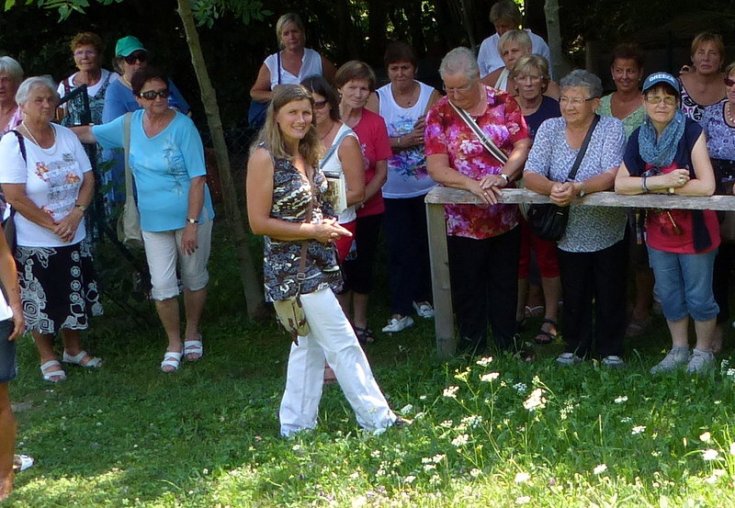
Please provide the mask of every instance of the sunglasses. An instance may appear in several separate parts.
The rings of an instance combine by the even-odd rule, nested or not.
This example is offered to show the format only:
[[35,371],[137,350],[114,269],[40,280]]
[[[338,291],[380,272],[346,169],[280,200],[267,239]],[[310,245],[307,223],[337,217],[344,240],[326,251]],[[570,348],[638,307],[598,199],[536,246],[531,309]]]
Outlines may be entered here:
[[327,104],[328,102],[325,100],[321,100],[323,101],[314,101],[314,109],[319,110],[323,109]]
[[728,78],[724,78],[724,82],[727,87],[732,87],[734,84],[735,86],[735,80],[730,79]]
[[144,51],[139,51],[131,54],[125,57],[124,58],[125,62],[130,65],[134,64],[137,61],[143,63],[147,61],[147,55]]
[[154,101],[156,97],[161,97],[159,98],[165,99],[169,97],[170,93],[168,89],[160,89],[162,90],[154,91],[152,90],[140,93],[139,96],[144,99]]

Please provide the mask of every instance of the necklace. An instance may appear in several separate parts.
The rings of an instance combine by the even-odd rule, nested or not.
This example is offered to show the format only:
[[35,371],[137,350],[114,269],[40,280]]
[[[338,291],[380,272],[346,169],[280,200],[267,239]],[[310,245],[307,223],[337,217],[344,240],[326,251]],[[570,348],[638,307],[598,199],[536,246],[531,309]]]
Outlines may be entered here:
[[727,121],[729,122],[731,126],[735,126],[735,120],[732,115],[732,110],[731,103],[728,101],[725,108],[726,118]]
[[[38,146],[40,147],[38,148],[47,149],[41,146],[41,145],[33,135],[31,131],[24,121],[22,121],[21,124],[29,135],[31,141]],[[53,147],[55,143],[55,128],[51,127],[53,139],[52,145],[49,148]]]
[[121,74],[120,79],[128,88],[132,89],[132,84],[127,80],[123,74],[122,76]]
[[328,131],[322,136],[320,136],[321,141],[323,142],[327,139],[334,129],[334,128],[337,124],[338,123],[333,121]]

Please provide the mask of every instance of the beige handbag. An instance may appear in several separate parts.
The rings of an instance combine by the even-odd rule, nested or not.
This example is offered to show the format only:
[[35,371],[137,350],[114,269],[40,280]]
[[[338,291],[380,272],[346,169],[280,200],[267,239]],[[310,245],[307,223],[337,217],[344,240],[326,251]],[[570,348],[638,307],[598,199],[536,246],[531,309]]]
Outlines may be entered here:
[[130,125],[132,113],[126,113],[124,120],[124,147],[125,177],[126,197],[122,213],[118,218],[117,227],[117,235],[120,242],[129,247],[142,247],[142,237],[139,212],[134,197],[132,176],[129,164],[130,140]]

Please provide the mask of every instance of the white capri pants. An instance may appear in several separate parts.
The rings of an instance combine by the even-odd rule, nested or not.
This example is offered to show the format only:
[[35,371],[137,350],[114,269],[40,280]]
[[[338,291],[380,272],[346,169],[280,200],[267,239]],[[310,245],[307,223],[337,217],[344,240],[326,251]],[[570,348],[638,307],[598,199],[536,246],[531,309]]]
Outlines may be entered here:
[[145,251],[151,277],[152,290],[151,294],[153,299],[159,301],[175,297],[180,293],[177,276],[177,260],[180,267],[180,274],[183,287],[188,290],[195,291],[205,288],[208,282],[209,276],[207,266],[211,248],[211,236],[213,220],[197,225],[197,233],[198,247],[192,255],[186,255],[181,249],[181,244],[184,228],[176,230],[159,232],[142,231]]
[[387,428],[393,425],[396,419],[372,374],[370,366],[350,324],[331,289],[301,295],[301,300],[310,329],[308,336],[298,338],[299,345],[292,344],[288,362],[286,386],[279,413],[282,436],[287,437],[297,432],[316,427],[318,407],[322,393],[325,358],[334,371],[338,382],[347,400],[355,412],[358,424],[369,432]]

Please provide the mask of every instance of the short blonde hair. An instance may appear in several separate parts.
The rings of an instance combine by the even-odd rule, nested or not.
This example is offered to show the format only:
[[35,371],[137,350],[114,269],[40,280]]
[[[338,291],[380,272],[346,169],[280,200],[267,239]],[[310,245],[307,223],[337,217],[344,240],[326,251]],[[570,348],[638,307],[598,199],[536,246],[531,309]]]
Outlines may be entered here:
[[542,56],[534,54],[522,56],[516,63],[510,73],[510,77],[514,79],[521,74],[528,73],[529,70],[534,70],[540,73],[542,80],[542,93],[545,92],[550,81],[549,69],[547,60]]
[[530,53],[532,49],[532,42],[527,32],[523,30],[514,30],[516,29],[505,32],[499,39],[498,44],[498,51],[502,57],[503,48],[508,44],[512,42],[518,43],[522,47],[526,49]]
[[300,16],[296,13],[287,13],[281,16],[280,16],[276,23],[276,27],[275,29],[278,41],[279,46],[283,47],[281,42],[283,30],[284,30],[287,23],[292,23],[296,25],[299,30],[305,34],[305,27],[303,22]]

